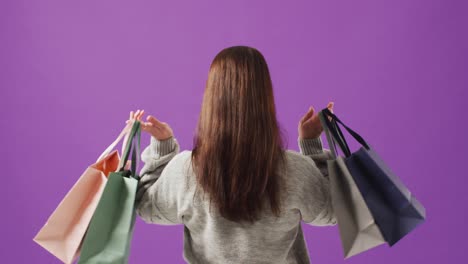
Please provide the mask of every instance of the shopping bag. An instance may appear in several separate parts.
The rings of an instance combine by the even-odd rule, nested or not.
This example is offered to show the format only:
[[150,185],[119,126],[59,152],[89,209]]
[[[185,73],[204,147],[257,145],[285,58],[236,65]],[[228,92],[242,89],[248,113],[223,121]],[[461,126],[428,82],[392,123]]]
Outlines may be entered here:
[[110,173],[108,180],[91,221],[85,236],[78,263],[97,263],[101,264],[118,263],[127,263],[136,215],[135,208],[135,202],[138,180],[137,170],[139,161],[140,149],[140,122],[134,119],[131,133],[125,149],[122,156],[122,162],[128,159],[130,151],[132,148],[131,170],[123,169],[121,163],[118,171]]
[[124,136],[125,138],[124,142],[128,140],[128,135],[131,129],[131,124],[127,124],[114,141],[107,147],[94,164],[88,166],[57,207],[33,239],[37,243],[52,254],[65,263],[72,263],[79,256],[81,243],[105,186],[108,176],[111,172],[116,171],[121,160],[117,150],[112,151]]
[[[358,134],[347,126],[334,114],[327,107],[321,111],[324,117],[331,117],[335,124],[335,129],[330,131],[334,138],[339,139],[339,144],[345,155],[344,162],[362,195],[383,236],[388,244],[392,246],[426,220],[426,211],[424,207],[412,194],[401,180],[386,164],[376,152],[372,146],[368,143]],[[340,124],[362,145],[358,151],[351,152],[343,134],[338,124]],[[328,118],[324,118],[324,122],[328,122]]]
[[323,114],[319,111],[319,118],[326,135],[331,151],[332,159],[327,160],[328,174],[330,178],[330,182],[332,206],[336,217],[342,245],[344,257],[345,259],[363,252],[382,244],[386,242],[381,233],[371,213],[345,164],[343,157],[339,156],[336,150],[336,144],[331,135],[330,131],[334,126],[329,127],[329,122],[325,122]]

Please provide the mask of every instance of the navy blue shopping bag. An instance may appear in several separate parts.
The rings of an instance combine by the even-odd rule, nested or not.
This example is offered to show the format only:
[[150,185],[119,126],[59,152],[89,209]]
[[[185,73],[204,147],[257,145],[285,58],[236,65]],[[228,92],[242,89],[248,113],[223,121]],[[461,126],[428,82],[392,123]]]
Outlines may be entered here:
[[[358,134],[347,126],[333,113],[329,109],[325,108],[319,113],[325,117],[321,119],[322,125],[326,125],[329,130],[331,135],[345,156],[345,163],[353,178],[387,243],[392,246],[426,220],[426,212],[424,206],[415,198],[403,183],[385,163],[370,144],[369,144]],[[362,146],[356,152],[351,152],[344,136],[338,124],[341,124]],[[327,133],[327,139],[330,144],[331,139]],[[332,150],[336,152],[336,148]]]

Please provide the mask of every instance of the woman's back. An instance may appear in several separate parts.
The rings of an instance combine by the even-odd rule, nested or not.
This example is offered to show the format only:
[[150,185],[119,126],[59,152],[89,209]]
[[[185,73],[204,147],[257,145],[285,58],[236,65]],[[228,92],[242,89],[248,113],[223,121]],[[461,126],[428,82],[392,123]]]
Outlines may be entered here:
[[[285,180],[281,188],[283,209],[279,218],[271,212],[269,201],[264,201],[264,209],[260,219],[253,224],[237,223],[222,217],[217,211],[215,206],[210,206],[208,196],[204,196],[200,190],[196,191],[198,186],[191,162],[191,151],[187,150],[178,153],[179,147],[175,138],[160,142],[152,139],[150,145],[143,151],[142,158],[145,164],[141,172],[142,178],[140,182],[139,197],[144,198],[138,203],[137,212],[146,222],[167,225],[184,224],[184,259],[189,263],[309,263],[309,254],[303,235],[300,221],[319,226],[336,224],[330,203],[326,164],[326,160],[330,158],[329,151],[322,148],[320,137],[316,139],[302,139],[298,141],[301,153],[290,150],[286,150],[286,169],[281,175]],[[153,182],[158,179],[152,187],[145,190],[145,182]]]

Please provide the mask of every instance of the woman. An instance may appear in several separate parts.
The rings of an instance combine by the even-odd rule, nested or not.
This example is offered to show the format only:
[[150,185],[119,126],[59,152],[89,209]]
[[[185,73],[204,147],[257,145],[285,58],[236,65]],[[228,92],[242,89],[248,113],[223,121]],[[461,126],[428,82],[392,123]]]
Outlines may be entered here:
[[[143,111],[130,112],[130,119],[140,120],[142,130],[151,134],[151,143],[143,150],[141,157],[145,164],[140,173],[141,177],[137,195],[137,214],[147,223],[166,225],[184,224],[184,248],[183,257],[187,263],[309,263],[309,256],[301,226],[300,221],[316,226],[335,225],[336,221],[331,207],[326,160],[331,158],[330,151],[322,147],[321,134],[323,130],[313,107],[301,118],[298,128],[300,152],[284,149],[282,136],[276,117],[272,85],[266,61],[258,50],[245,46],[233,46],[223,50],[216,56],[211,64],[196,132],[193,150],[185,150],[179,153],[179,145],[169,125],[151,116],[146,117],[147,122],[142,122]],[[327,106],[331,111],[334,105],[331,101]]]

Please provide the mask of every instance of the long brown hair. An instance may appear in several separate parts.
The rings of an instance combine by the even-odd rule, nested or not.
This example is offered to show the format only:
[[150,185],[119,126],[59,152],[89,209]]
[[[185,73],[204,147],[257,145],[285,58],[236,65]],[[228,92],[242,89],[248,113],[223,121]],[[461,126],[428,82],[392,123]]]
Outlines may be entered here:
[[202,107],[198,122],[196,133],[193,140],[192,162],[198,185],[210,196],[210,209],[213,200],[219,212],[226,219],[237,222],[247,221],[252,222],[257,220],[262,209],[265,198],[269,198],[271,210],[277,217],[281,212],[281,199],[280,186],[282,182],[279,170],[285,162],[284,143],[284,134],[281,127],[277,122],[272,83],[267,64],[263,56],[257,49],[246,46],[233,46],[221,50],[215,57],[210,67],[204,94]]

